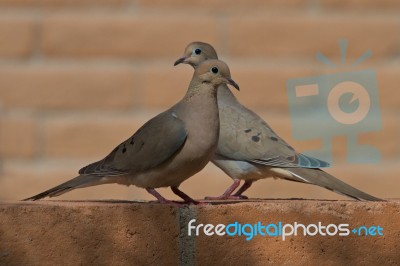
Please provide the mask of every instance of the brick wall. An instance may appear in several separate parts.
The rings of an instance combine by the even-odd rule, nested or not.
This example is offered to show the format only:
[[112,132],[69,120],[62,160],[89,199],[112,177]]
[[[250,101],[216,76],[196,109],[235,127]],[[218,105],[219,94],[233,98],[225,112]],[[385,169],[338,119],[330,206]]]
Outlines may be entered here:
[[[59,0],[0,0],[0,199],[19,199],[34,194],[75,176],[79,168],[107,154],[114,146],[137,130],[140,125],[181,98],[191,77],[192,70],[187,66],[172,66],[189,41],[200,40],[212,43],[231,68],[232,75],[243,90],[236,95],[242,102],[256,111],[272,125],[274,129],[299,150],[320,145],[318,141],[299,142],[294,140],[291,133],[286,91],[286,80],[290,78],[317,75],[331,71],[315,60],[315,53],[319,50],[338,63],[340,56],[337,40],[344,37],[349,41],[348,59],[351,63],[369,48],[374,55],[360,66],[374,68],[377,72],[383,123],[383,131],[361,135],[361,141],[377,146],[382,152],[382,162],[374,165],[356,165],[346,163],[345,138],[339,137],[334,140],[335,166],[329,172],[358,187],[379,197],[399,197],[398,185],[400,142],[399,94],[400,74],[400,3],[394,0],[376,1],[293,0],[287,1],[198,1],[194,3],[181,0],[152,1],[138,0]],[[248,195],[252,197],[300,197],[333,199],[341,197],[320,188],[283,181],[263,180],[249,190]],[[219,194],[231,183],[230,179],[214,166],[210,166],[183,184],[182,189],[196,198]],[[114,198],[125,199],[152,199],[142,189],[108,185],[67,193],[62,199]],[[166,190],[160,191],[169,197],[174,197]]]
[[[30,202],[0,202],[0,231],[0,265],[184,265],[340,265],[398,265],[400,261],[398,250],[398,237],[400,229],[400,223],[396,222],[400,217],[400,203],[397,199],[388,202],[321,201],[309,200],[269,200],[180,208],[165,205],[136,202],[113,201],[71,202],[64,201]],[[247,226],[241,236],[216,235],[213,226],[226,225],[236,222]],[[304,237],[304,230],[300,225],[295,236],[289,227],[281,230],[287,234],[284,239],[282,235],[272,236],[268,235],[278,231],[272,227],[265,229],[268,224],[277,224],[281,222],[284,226],[297,224],[308,226],[310,234]],[[359,229],[360,234],[339,235],[332,225],[349,224],[343,228],[380,227],[382,235],[376,230],[366,234],[364,229]],[[248,237],[251,231],[248,224],[265,226],[256,230],[253,238]],[[213,227],[208,233],[214,233],[211,237],[203,233],[206,225]],[[321,233],[315,232],[313,225],[321,224]]]

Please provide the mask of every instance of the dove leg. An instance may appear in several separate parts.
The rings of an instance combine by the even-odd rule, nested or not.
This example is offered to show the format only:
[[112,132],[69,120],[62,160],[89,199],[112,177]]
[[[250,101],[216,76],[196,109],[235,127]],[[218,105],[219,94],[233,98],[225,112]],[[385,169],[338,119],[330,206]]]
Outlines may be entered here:
[[171,186],[171,189],[173,192],[174,193],[184,200],[187,203],[194,203],[192,204],[197,205],[201,202],[199,202],[193,199],[189,196],[183,192],[177,187],[175,186]]
[[205,197],[205,199],[210,200],[217,200],[234,199],[240,199],[240,197],[234,196],[231,195],[236,188],[240,185],[240,180],[238,179],[236,180],[235,180],[233,184],[229,187],[228,188],[221,196],[213,197],[207,196],[209,197]]
[[155,197],[160,203],[167,204],[174,204],[175,206],[175,203],[171,201],[166,199],[153,188],[146,188],[146,191]]
[[232,196],[237,197],[239,197],[241,199],[248,199],[248,197],[241,194],[243,193],[249,188],[251,187],[252,183],[252,181],[250,181],[246,180],[242,187],[240,187],[238,191]]

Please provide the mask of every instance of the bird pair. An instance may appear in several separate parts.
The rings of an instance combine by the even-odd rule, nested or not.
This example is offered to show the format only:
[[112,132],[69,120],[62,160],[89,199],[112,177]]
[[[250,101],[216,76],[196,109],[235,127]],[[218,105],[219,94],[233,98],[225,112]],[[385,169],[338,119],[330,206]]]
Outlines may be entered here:
[[[298,153],[274,132],[268,124],[254,112],[240,104],[226,84],[229,84],[239,90],[239,86],[232,80],[228,66],[218,59],[215,49],[209,44],[201,42],[193,42],[186,47],[183,56],[176,61],[174,65],[189,64],[194,68],[194,73],[185,96],[175,105],[148,121],[131,137],[119,145],[106,157],[81,169],[78,177],[25,200],[36,200],[46,197],[58,196],[73,189],[109,183],[116,183],[126,185],[134,185],[145,189],[162,203],[173,203],[160,195],[154,188],[171,187],[172,191],[187,203],[199,203],[178,189],[181,183],[204,168],[210,160],[235,181],[220,197],[207,197],[207,199],[247,199],[243,194],[256,180],[271,177],[321,186],[337,193],[359,200],[380,200],[345,183],[320,169],[330,165],[326,162]],[[244,183],[234,194],[243,179]]]

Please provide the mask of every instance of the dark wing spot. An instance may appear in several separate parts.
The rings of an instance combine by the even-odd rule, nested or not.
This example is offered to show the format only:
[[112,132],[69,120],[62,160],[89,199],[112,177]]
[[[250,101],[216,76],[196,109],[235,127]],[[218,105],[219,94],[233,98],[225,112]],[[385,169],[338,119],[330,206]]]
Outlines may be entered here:
[[274,141],[278,141],[278,138],[277,138],[273,136],[269,138]]
[[257,142],[261,141],[260,140],[260,137],[256,136],[252,136],[251,140],[252,138],[252,141]]
[[251,132],[251,129],[245,129],[244,132],[247,133]]
[[140,151],[144,145],[144,143],[145,142],[141,141],[141,146],[140,146],[138,151]]
[[122,153],[125,153],[127,150],[125,146],[122,150]]
[[132,138],[130,142],[131,145],[135,144],[134,143],[134,138]]

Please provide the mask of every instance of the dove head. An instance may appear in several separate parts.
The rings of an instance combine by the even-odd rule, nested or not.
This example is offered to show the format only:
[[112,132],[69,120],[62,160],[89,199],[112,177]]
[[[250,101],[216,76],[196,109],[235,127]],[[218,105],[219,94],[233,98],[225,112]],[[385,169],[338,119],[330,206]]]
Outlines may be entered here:
[[219,85],[224,84],[229,84],[239,90],[239,86],[231,78],[229,67],[222,61],[214,59],[210,59],[200,63],[195,70],[194,75],[202,84],[212,84],[216,89]]
[[174,66],[175,66],[182,63],[188,64],[194,67],[195,68],[202,62],[209,59],[219,59],[215,50],[210,44],[202,42],[191,42],[185,49],[184,54],[182,57],[175,61]]

